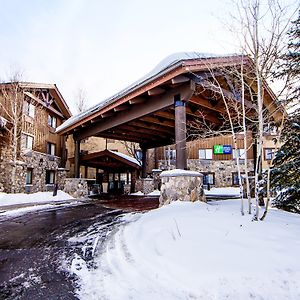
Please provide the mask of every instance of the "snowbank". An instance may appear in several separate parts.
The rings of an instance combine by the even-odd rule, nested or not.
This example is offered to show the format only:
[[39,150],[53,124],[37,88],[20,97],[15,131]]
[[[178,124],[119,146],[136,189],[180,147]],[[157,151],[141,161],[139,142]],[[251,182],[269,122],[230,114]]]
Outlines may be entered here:
[[212,188],[209,190],[204,190],[205,195],[216,196],[239,196],[240,194],[240,189],[238,188],[228,187],[224,187],[226,188]]
[[160,191],[159,190],[155,190],[147,194],[147,196],[160,196]]
[[71,270],[80,277],[80,288],[78,292],[80,299],[141,299],[145,300],[164,299],[300,299],[300,262],[299,258],[300,248],[299,234],[300,230],[300,219],[298,215],[272,209],[264,222],[252,222],[249,215],[241,216],[239,212],[240,201],[236,200],[214,202],[208,204],[201,202],[176,202],[145,214],[127,216],[125,220],[131,223],[124,225],[103,244],[95,261],[96,267],[89,268],[85,261],[77,255],[73,260]]
[[66,193],[62,191],[58,191],[57,196],[53,196],[53,192],[39,192],[31,194],[27,194],[21,193],[14,194],[0,193],[0,206],[11,205],[21,204],[28,203],[37,203],[56,201],[74,199],[73,197]]

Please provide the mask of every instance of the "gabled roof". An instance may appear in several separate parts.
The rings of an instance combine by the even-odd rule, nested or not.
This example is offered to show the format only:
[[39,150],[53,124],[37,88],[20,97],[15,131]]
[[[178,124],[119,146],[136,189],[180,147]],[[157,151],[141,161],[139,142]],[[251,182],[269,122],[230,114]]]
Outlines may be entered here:
[[[31,98],[35,100],[37,100],[35,96],[29,92],[31,89],[45,89],[49,90],[51,94],[55,99],[55,101],[61,112],[63,117],[66,119],[71,118],[72,114],[69,108],[62,95],[55,84],[36,83],[30,82],[18,82],[20,88],[25,89],[24,94]],[[8,83],[4,83],[0,84],[0,86],[8,85],[13,84],[10,82]],[[25,91],[28,89],[29,91]]]
[[[138,169],[142,168],[141,167],[138,161],[134,158],[125,154],[119,152],[108,150],[103,150],[103,151],[91,153],[90,154],[82,155],[80,161],[82,165],[89,165],[94,167],[98,167],[102,169],[113,169],[114,167],[119,170],[122,166],[125,168]],[[111,162],[107,161],[107,157],[113,160],[115,162]]]
[[208,59],[214,59],[216,64],[228,63],[233,59],[240,56],[235,54],[219,55],[207,53],[189,52],[179,52],[171,55],[162,60],[155,68],[144,76],[127,87],[119,92],[81,113],[69,119],[57,128],[56,131],[58,133],[62,132],[76,123],[89,117],[113,103],[118,100],[149,84],[157,79],[162,77],[169,72],[178,68],[182,68],[182,73],[184,73],[185,69],[202,60],[204,65],[206,65]]

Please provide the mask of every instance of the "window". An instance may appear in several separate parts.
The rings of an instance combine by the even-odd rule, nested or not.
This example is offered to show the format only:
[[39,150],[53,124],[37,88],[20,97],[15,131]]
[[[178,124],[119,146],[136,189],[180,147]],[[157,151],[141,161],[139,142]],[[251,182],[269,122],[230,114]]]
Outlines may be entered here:
[[46,170],[46,184],[54,184],[55,182],[55,171],[51,170]]
[[27,134],[22,134],[21,139],[21,147],[24,149],[31,149],[32,151],[33,147],[33,136],[31,136]]
[[[233,186],[237,186],[241,185],[239,183],[239,179],[238,172],[234,172],[233,174],[232,172],[232,184]],[[243,175],[246,173],[241,173],[241,183],[243,179]]]
[[245,150],[241,148],[237,149],[233,149],[233,154],[232,152],[233,156],[233,159],[237,159],[239,156],[239,159],[245,159]]
[[24,114],[25,114],[30,117],[33,118],[34,118],[35,114],[35,106],[33,104],[26,101],[24,101],[23,110]]
[[47,143],[47,154],[55,156],[53,155],[55,155],[55,151],[56,145],[52,143]]
[[199,159],[206,160],[211,160],[212,158],[213,153],[212,149],[199,149]]
[[274,148],[265,148],[264,151],[264,159],[267,160],[272,160],[275,150]]
[[32,180],[33,170],[34,169],[28,168],[26,172],[26,185],[28,185],[32,184]]
[[166,159],[175,160],[176,158],[176,150],[168,149],[166,151]]
[[142,158],[143,154],[141,150],[135,150],[135,157],[138,161],[142,161]]
[[264,125],[263,132],[264,134],[269,135],[276,135],[277,133],[277,127],[273,124],[269,124],[265,126]]
[[49,115],[48,118],[48,125],[53,128],[56,128],[56,124],[57,122],[56,117]]
[[214,185],[215,183],[215,178],[214,173],[202,173],[203,175],[203,185],[209,185],[207,184]]

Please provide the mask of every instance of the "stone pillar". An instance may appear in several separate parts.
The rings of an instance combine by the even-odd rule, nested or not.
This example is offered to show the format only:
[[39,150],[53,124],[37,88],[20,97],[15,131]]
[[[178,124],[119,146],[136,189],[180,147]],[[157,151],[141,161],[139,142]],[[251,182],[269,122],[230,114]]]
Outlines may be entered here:
[[146,178],[146,169],[147,165],[146,167],[147,163],[147,149],[143,148],[142,149],[142,178]]
[[75,166],[74,168],[75,178],[80,178],[80,140],[75,140],[75,144],[74,159]]
[[176,168],[179,169],[187,169],[187,164],[186,143],[186,111],[185,102],[181,100],[180,99],[180,95],[178,95],[174,97],[175,103],[175,132],[176,154]]
[[161,194],[159,200],[160,206],[171,203],[173,201],[189,201],[193,202],[198,200],[206,202],[206,200],[203,191],[202,174],[198,172],[175,169],[176,170],[164,171],[160,175],[162,182],[161,191],[160,189]]

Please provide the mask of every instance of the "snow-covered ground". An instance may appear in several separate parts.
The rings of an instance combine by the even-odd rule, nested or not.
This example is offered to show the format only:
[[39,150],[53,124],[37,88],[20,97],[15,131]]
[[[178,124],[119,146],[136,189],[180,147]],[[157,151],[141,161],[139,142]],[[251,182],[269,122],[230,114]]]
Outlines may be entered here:
[[299,237],[300,227],[300,216],[275,209],[271,209],[265,221],[253,222],[250,215],[241,216],[239,212],[239,199],[204,203],[176,202],[144,214],[131,214],[124,217],[125,223],[119,227],[118,231],[110,235],[96,251],[92,267],[75,253],[70,270],[79,276],[78,296],[82,299],[141,299],[145,300],[191,299],[300,299],[300,241]]
[[0,191],[0,206],[13,205],[29,203],[38,203],[56,201],[69,200],[74,199],[73,197],[68,194],[64,192],[59,190],[56,196],[53,196],[53,192],[39,192],[30,194],[20,193],[13,194],[1,193]]
[[208,190],[204,190],[205,195],[216,196],[239,196],[240,194],[240,190],[241,189],[232,187],[216,188],[215,187]]
[[[58,191],[57,195],[53,197],[53,192],[39,192],[31,194],[19,193],[14,194],[0,193],[0,217],[14,217],[25,214],[30,212],[49,209],[57,206],[57,202],[62,206],[75,204],[73,203],[77,201],[73,197],[66,193],[62,191]],[[66,200],[74,200],[68,203],[60,203],[60,202]]]

